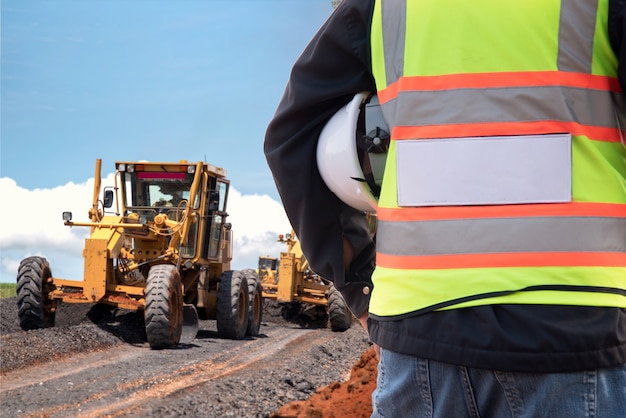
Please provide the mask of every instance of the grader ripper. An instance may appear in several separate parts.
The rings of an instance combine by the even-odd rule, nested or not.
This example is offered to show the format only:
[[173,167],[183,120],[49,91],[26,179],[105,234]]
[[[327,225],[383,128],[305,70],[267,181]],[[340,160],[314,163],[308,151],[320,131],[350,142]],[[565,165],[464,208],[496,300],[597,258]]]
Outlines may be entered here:
[[263,290],[263,298],[272,299],[285,303],[304,303],[316,306],[325,306],[332,331],[344,331],[351,327],[352,319],[352,314],[341,294],[330,281],[324,279],[310,269],[308,263],[301,250],[300,244],[293,230],[288,234],[279,236],[278,241],[287,244],[287,251],[280,254],[280,259],[273,258],[268,256],[260,257],[258,271]]
[[53,277],[47,258],[34,256],[23,259],[18,269],[17,291],[20,326],[25,330],[54,326],[55,312],[59,303],[94,303],[143,312],[148,343],[152,349],[171,348],[194,339],[198,329],[198,319],[216,319],[220,337],[235,339],[259,335],[263,303],[261,285],[255,269],[231,270],[233,234],[226,212],[229,184],[225,170],[206,163],[170,162],[116,162],[115,186],[101,189],[101,160],[97,159],[92,206],[88,211],[90,222],[74,222],[70,212],[63,212],[64,224],[71,227],[89,227],[91,231],[83,249],[84,277],[82,282]]

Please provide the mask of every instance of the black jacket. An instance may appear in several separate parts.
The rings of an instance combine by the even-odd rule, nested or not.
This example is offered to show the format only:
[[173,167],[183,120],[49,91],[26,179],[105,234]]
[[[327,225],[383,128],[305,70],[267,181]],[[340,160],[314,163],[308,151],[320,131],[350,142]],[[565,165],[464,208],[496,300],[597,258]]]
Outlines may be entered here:
[[[361,91],[375,91],[375,83],[371,71],[369,36],[374,0],[343,0],[315,35],[294,65],[288,84],[274,117],[268,126],[264,146],[265,154],[287,214],[301,243],[303,252],[315,272],[332,280],[344,296],[354,314],[359,317],[367,311],[369,296],[363,289],[371,287],[371,276],[375,263],[375,243],[368,234],[364,215],[342,203],[324,184],[317,169],[316,150],[319,134],[329,118]],[[383,347],[404,353],[467,366],[505,370],[538,371],[560,371],[600,367],[626,362],[626,310],[577,307],[529,306],[508,306],[504,305],[438,312],[402,320],[382,323],[369,319],[371,339]],[[622,90],[626,92],[626,0],[610,0],[609,23],[611,45],[619,58],[619,78]],[[348,274],[344,274],[342,236],[354,245],[356,255]]]

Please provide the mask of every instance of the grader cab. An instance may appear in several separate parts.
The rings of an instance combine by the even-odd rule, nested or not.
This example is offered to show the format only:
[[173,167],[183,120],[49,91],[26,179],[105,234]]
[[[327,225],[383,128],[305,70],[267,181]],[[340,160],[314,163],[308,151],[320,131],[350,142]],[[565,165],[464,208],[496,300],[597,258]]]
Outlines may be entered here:
[[93,203],[88,212],[90,221],[74,222],[70,212],[63,212],[64,224],[70,227],[88,227],[91,231],[83,249],[84,275],[82,282],[54,277],[47,259],[39,256],[26,257],[19,265],[17,280],[18,310],[21,328],[25,330],[54,326],[55,312],[59,303],[94,303],[143,312],[148,343],[154,349],[171,348],[194,339],[198,329],[198,319],[216,319],[219,336],[238,340],[259,333],[263,304],[261,285],[255,269],[231,270],[230,265],[232,259],[233,231],[227,219],[226,207],[230,182],[224,169],[206,163],[170,162],[116,162],[115,186],[101,189],[101,159],[96,161]]
[[278,241],[287,244],[287,252],[281,252],[279,259],[266,256],[259,257],[259,265],[258,270],[259,278],[262,284],[264,298],[288,304],[306,304],[316,307],[325,307],[331,329],[335,331],[344,331],[350,328],[352,323],[352,314],[340,292],[334,287],[333,283],[323,278],[311,270],[309,265],[301,250],[300,244],[293,230],[287,235],[279,235]]

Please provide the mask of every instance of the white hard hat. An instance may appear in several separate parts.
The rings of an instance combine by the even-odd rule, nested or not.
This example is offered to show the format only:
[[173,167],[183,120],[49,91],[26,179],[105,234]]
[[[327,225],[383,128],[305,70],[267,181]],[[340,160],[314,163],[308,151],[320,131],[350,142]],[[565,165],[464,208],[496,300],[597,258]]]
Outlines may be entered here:
[[388,128],[384,120],[376,95],[368,92],[362,92],[355,95],[351,101],[331,117],[321,132],[317,148],[317,165],[322,178],[330,190],[349,206],[367,212],[376,212],[378,199],[389,142]]

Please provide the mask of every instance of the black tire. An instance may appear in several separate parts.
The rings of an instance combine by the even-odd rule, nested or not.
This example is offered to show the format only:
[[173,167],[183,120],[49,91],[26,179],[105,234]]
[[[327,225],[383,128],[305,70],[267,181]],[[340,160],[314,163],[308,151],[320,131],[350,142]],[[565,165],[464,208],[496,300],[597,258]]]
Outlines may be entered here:
[[183,322],[183,302],[182,285],[179,272],[174,265],[161,264],[151,267],[148,275],[145,293],[145,307],[144,316],[147,339],[152,349],[159,349],[174,348],[179,344],[182,332]]
[[350,328],[352,323],[352,314],[340,292],[336,289],[331,282],[328,292],[328,312],[330,325],[332,331],[343,332]]
[[22,260],[18,269],[16,289],[18,312],[20,327],[24,330],[29,330],[53,327],[55,323],[55,313],[50,302],[47,297],[49,285],[47,280],[53,276],[48,262],[44,257],[32,256]]
[[227,271],[222,274],[219,286],[216,305],[216,315],[218,335],[224,338],[239,340],[244,338],[247,333],[249,312],[248,289],[247,281],[240,271]]
[[260,332],[264,302],[262,291],[263,291],[261,283],[256,272],[252,269],[247,269],[242,271],[242,272],[247,281],[248,288],[249,310],[248,327],[247,325],[246,335],[251,336],[258,336]]

